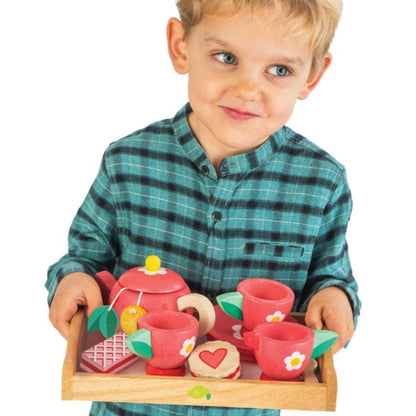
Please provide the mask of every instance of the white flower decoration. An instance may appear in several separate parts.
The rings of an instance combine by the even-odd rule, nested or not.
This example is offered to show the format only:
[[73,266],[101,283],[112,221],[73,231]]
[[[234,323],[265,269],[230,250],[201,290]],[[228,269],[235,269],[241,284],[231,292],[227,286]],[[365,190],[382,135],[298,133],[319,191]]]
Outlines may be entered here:
[[232,326],[233,333],[233,337],[239,340],[243,340],[243,338],[241,334],[241,331],[242,325],[237,325],[239,324]]
[[140,267],[142,268],[138,268],[138,271],[143,272],[147,275],[154,275],[158,274],[159,275],[163,275],[167,274],[166,268],[160,267],[158,270],[154,271],[150,270],[145,267]]
[[195,346],[195,336],[194,336],[190,339],[188,339],[184,341],[182,348],[180,351],[180,355],[185,356],[183,357],[188,357],[188,356],[192,351]]
[[292,355],[285,358],[284,361],[286,365],[286,370],[290,371],[294,370],[298,370],[302,365],[305,359],[305,355],[298,352],[294,352]]
[[280,322],[284,320],[285,316],[285,314],[283,314],[279,311],[274,312],[276,313],[267,316],[266,319],[267,322]]

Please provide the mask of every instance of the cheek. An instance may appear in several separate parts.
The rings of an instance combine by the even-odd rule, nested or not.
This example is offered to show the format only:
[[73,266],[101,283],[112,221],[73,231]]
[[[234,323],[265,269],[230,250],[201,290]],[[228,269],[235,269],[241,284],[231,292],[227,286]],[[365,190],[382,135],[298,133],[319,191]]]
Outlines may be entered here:
[[202,104],[211,104],[216,102],[218,98],[218,91],[215,85],[208,82],[200,82],[193,85],[190,82],[189,87],[189,96],[195,100],[196,100]]
[[270,109],[269,113],[274,120],[279,120],[280,123],[285,124],[288,120],[292,114],[296,103],[296,97],[289,95],[281,94],[269,102],[269,109]]
[[221,95],[221,81],[215,77],[210,74],[205,73],[201,70],[195,70],[189,72],[188,79],[188,92],[190,99],[197,100],[202,103],[214,103]]

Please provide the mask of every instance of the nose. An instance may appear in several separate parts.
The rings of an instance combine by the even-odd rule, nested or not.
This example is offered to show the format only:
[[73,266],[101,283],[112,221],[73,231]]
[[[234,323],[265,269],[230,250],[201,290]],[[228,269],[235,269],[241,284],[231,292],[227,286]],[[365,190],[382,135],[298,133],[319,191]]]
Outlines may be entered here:
[[251,73],[247,71],[248,72],[241,72],[240,74],[236,74],[236,78],[234,82],[232,87],[232,91],[235,97],[241,100],[246,101],[255,101],[259,99],[261,95],[261,85],[260,81],[255,74]]

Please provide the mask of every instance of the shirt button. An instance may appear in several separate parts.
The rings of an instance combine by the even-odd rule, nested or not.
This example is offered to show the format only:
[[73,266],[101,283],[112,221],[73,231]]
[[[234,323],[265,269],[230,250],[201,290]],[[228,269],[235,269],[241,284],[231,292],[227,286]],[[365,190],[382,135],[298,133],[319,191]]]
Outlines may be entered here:
[[222,216],[220,212],[216,211],[212,213],[212,219],[216,222],[220,221],[222,218]]
[[201,170],[204,176],[208,176],[209,174],[209,167],[207,165],[203,165],[201,168]]

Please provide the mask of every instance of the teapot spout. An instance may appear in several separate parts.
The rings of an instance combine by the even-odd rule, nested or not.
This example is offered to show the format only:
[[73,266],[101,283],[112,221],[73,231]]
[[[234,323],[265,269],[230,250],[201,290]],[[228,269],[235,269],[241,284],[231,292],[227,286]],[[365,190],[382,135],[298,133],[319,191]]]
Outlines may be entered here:
[[116,279],[115,278],[110,272],[106,271],[100,271],[102,272],[98,272],[95,276],[95,279],[100,288],[103,301],[104,305],[109,303],[109,297],[111,290],[115,284],[116,283]]

